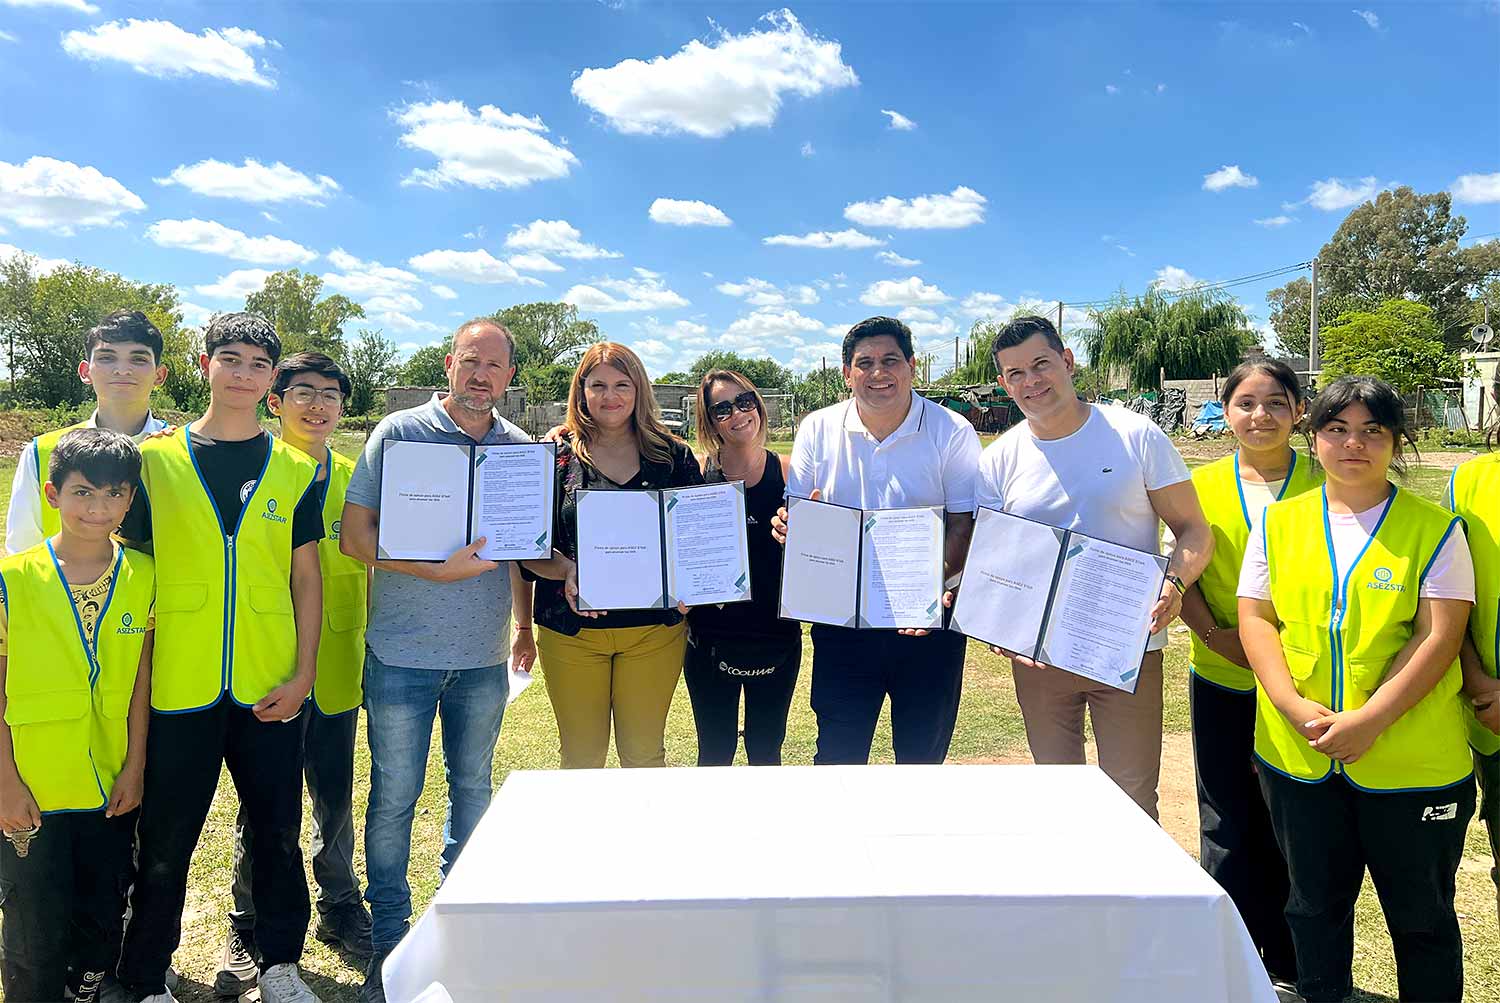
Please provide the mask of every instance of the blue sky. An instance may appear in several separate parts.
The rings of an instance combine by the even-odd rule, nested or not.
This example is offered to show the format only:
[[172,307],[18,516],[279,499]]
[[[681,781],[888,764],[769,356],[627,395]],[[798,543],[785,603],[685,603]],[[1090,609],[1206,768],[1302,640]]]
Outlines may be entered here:
[[[190,321],[239,305],[261,272],[297,265],[367,306],[370,322],[408,350],[439,339],[463,318],[527,300],[567,298],[661,373],[717,346],[774,357],[803,370],[835,356],[848,324],[876,312],[904,315],[941,373],[974,319],[1042,301],[1084,302],[1146,287],[1228,279],[1310,259],[1353,205],[1389,184],[1452,192],[1474,235],[1500,230],[1500,4],[933,4],[753,4],[542,3],[135,4],[103,0],[0,0],[0,252],[19,247],[45,259],[73,259],[181,288]],[[1258,322],[1266,319],[1264,292],[1292,275],[1234,289]]]

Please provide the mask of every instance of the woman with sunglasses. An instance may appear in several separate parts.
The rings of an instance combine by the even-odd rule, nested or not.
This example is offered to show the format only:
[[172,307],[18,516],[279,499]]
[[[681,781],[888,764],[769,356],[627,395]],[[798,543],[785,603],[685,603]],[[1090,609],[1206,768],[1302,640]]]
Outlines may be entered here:
[[738,743],[741,690],[744,694],[744,742],[750,765],[779,765],[789,708],[800,665],[802,642],[800,623],[778,619],[782,550],[771,535],[771,522],[783,500],[789,459],[765,448],[768,429],[764,400],[750,381],[736,372],[713,370],[703,377],[696,397],[695,414],[698,442],[705,455],[704,478],[707,482],[743,481],[745,489],[752,599],[746,602],[693,608],[689,616],[689,643],[684,671],[698,735],[698,766],[726,766],[732,763]]
[[562,768],[603,768],[613,721],[616,750],[623,767],[665,766],[664,736],[667,716],[683,666],[686,632],[683,613],[677,609],[594,612],[577,609],[577,492],[582,489],[635,490],[678,487],[702,483],[700,468],[690,448],[663,425],[644,366],[631,348],[605,341],[588,347],[574,373],[557,454],[554,557],[544,561],[527,561],[522,565],[527,578],[541,576],[534,597],[534,617],[544,680],[559,728]]
[[1302,390],[1295,373],[1282,361],[1264,360],[1240,364],[1226,379],[1221,394],[1226,420],[1239,444],[1234,454],[1195,469],[1191,478],[1215,539],[1214,555],[1201,577],[1183,596],[1182,617],[1191,629],[1190,702],[1200,826],[1200,862],[1206,871],[1231,895],[1273,981],[1288,985],[1296,981],[1296,960],[1284,913],[1289,887],[1287,872],[1258,783],[1253,752],[1255,728],[1256,683],[1239,636],[1236,592],[1248,538],[1270,504],[1317,488],[1322,479],[1314,464],[1291,448],[1291,436],[1304,411]]
[[1367,867],[1374,881],[1393,943],[1401,1001],[1458,1001],[1463,996],[1463,944],[1454,907],[1455,879],[1475,801],[1458,659],[1475,593],[1473,563],[1457,516],[1389,482],[1389,470],[1403,471],[1400,443],[1407,436],[1403,403],[1391,386],[1370,377],[1343,377],[1318,395],[1310,416],[1315,455],[1326,476],[1324,488],[1270,505],[1250,538],[1238,588],[1240,638],[1259,684],[1255,744],[1260,782],[1291,881],[1286,916],[1295,946],[1298,993],[1309,1002],[1342,1000],[1351,992],[1355,905]]

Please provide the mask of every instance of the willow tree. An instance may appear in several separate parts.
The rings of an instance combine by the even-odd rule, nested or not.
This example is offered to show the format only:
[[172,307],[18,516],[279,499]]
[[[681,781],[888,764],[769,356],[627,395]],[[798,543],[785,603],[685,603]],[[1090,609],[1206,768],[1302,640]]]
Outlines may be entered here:
[[1223,291],[1201,291],[1176,296],[1153,287],[1142,296],[1133,298],[1122,295],[1105,308],[1091,311],[1093,328],[1078,335],[1091,365],[1114,385],[1122,379],[1132,389],[1160,389],[1161,372],[1173,379],[1200,379],[1231,370],[1241,359],[1243,351],[1254,339],[1244,309]]

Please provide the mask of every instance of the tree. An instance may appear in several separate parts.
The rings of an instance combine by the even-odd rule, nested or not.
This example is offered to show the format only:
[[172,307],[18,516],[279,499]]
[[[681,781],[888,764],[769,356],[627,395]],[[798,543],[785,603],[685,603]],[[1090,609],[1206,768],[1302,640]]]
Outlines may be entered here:
[[587,346],[602,339],[595,321],[579,319],[576,306],[567,303],[535,302],[509,307],[493,315],[494,319],[505,325],[516,341],[514,364],[519,372],[533,365],[574,364]]
[[789,389],[793,396],[794,407],[797,414],[803,414],[832,404],[844,398],[847,390],[841,367],[816,368],[803,376],[794,378]]
[[[1293,356],[1308,356],[1310,344],[1311,281],[1304,277],[1269,292],[1266,297],[1270,310],[1270,322],[1282,354]],[[1340,314],[1370,305],[1353,297],[1324,291],[1320,287],[1319,306],[1320,330],[1332,323]]]
[[567,399],[575,368],[574,364],[551,363],[553,364],[533,364],[523,371],[517,373],[513,380],[513,384],[523,389],[529,402],[536,403],[563,401]]
[[[1468,228],[1466,218],[1451,212],[1451,196],[1446,191],[1422,195],[1403,185],[1353,209],[1319,252],[1320,322],[1324,316],[1321,301],[1326,295],[1334,311],[1373,310],[1382,302],[1403,297],[1429,306],[1450,348],[1466,341],[1470,294],[1492,273],[1500,270],[1500,240],[1462,247],[1458,243]],[[1288,299],[1287,286],[1268,294],[1273,306]],[[1286,337],[1294,333],[1296,318],[1286,320]],[[1307,312],[1300,311],[1304,331]]]
[[294,268],[273,273],[267,277],[261,289],[246,297],[245,309],[263,316],[274,325],[281,340],[285,354],[308,350],[318,351],[344,362],[346,349],[343,338],[343,327],[348,321],[366,316],[363,307],[340,294],[320,298],[324,281],[318,276]]
[[1134,300],[1121,295],[1106,309],[1091,311],[1095,327],[1080,334],[1089,364],[1102,374],[1123,375],[1132,389],[1159,389],[1162,370],[1175,379],[1200,379],[1228,372],[1239,363],[1245,348],[1254,341],[1243,308],[1223,291],[1204,291],[1173,297],[1154,287]]
[[447,378],[444,363],[447,355],[451,352],[452,342],[450,337],[439,343],[425,346],[416,350],[400,369],[400,380],[405,385],[419,387],[447,387]]
[[35,294],[35,259],[25,254],[15,254],[0,262],[0,337],[4,338],[6,370],[9,380],[5,402],[7,406],[15,405],[15,380],[18,374],[18,343],[24,342],[31,316],[31,308]]
[[790,370],[769,357],[761,358],[742,356],[732,351],[713,351],[702,356],[693,363],[688,374],[677,373],[672,375],[687,378],[670,380],[664,377],[658,382],[697,384],[707,372],[718,369],[736,372],[750,380],[752,384],[764,390],[784,391],[790,386],[793,376]]
[[1462,378],[1463,364],[1459,356],[1444,345],[1435,311],[1423,304],[1403,299],[1391,299],[1372,311],[1356,311],[1344,314],[1322,333],[1324,340],[1322,379],[1327,381],[1345,374],[1371,375],[1382,379],[1403,393],[1437,385],[1443,380],[1456,380]]
[[375,409],[377,391],[388,383],[396,373],[399,353],[396,345],[377,332],[363,328],[349,353],[347,368],[351,389],[348,411],[356,415],[368,414]]

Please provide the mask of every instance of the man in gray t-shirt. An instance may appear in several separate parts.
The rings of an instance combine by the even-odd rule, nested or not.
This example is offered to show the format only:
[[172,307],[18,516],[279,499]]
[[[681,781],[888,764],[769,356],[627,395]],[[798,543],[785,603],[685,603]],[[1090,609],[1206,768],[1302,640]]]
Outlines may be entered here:
[[[527,435],[492,410],[513,377],[514,340],[505,326],[485,317],[460,326],[445,362],[449,391],[420,406],[389,415],[374,428],[348,485],[341,529],[341,551],[375,568],[366,647],[364,689],[371,762],[371,786],[366,818],[367,899],[371,907],[373,956],[360,997],[362,1003],[384,1003],[380,965],[407,930],[412,906],[407,878],[414,807],[423,785],[434,717],[441,716],[450,805],[441,867],[445,876],[491,800],[493,758],[508,691],[508,657],[518,669],[529,669],[537,654],[531,632],[532,585],[522,581],[516,565],[478,559],[482,537],[441,562],[392,561],[376,558],[383,444],[386,438],[462,444],[495,444],[530,441]],[[514,611],[518,633],[511,643],[510,614]]]

